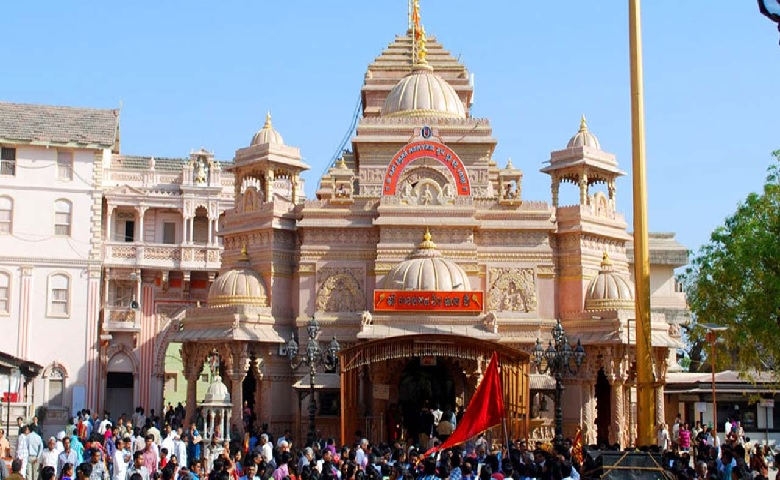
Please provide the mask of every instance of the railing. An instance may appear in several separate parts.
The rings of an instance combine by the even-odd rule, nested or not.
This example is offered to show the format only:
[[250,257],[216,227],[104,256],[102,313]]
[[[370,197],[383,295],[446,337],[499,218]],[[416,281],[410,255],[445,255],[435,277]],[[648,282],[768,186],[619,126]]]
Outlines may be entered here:
[[178,245],[156,244],[129,244],[125,242],[105,242],[104,247],[104,262],[110,265],[148,267],[153,267],[175,269],[219,269],[221,262],[221,255],[222,247],[215,245]]
[[141,328],[140,317],[135,309],[124,307],[113,307],[105,309],[104,322],[103,330],[108,333],[117,332],[140,332]]

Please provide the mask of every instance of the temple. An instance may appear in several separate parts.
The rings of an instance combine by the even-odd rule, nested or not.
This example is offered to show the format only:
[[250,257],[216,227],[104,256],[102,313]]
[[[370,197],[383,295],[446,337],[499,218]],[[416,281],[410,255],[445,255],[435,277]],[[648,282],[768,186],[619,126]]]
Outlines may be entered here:
[[[287,145],[268,116],[265,124],[224,170],[234,176],[235,207],[221,217],[218,233],[224,244],[220,274],[210,281],[207,301],[188,309],[159,334],[160,349],[172,341],[181,344],[187,390],[188,419],[195,420],[199,378],[206,358],[218,358],[220,376],[232,398],[232,430],[243,431],[243,402],[254,412],[248,422],[281,431],[291,425],[296,438],[306,438],[310,372],[291,368],[286,348],[292,337],[302,346],[311,316],[319,322],[322,352],[334,337],[341,347],[339,369],[317,369],[315,390],[317,429],[348,442],[357,429],[375,441],[412,434],[422,407],[466,407],[494,350],[499,353],[510,437],[552,438],[551,377],[537,373],[530,356],[538,338],[546,345],[559,319],[573,343],[580,339],[587,355],[578,373],[564,377],[564,433],[572,436],[581,424],[585,441],[629,444],[634,417],[634,289],[632,281],[632,242],[621,210],[615,181],[623,174],[614,155],[605,151],[583,117],[569,141],[564,137],[542,170],[551,177],[551,201],[527,199],[522,194],[523,171],[511,161],[494,158],[497,142],[488,119],[471,116],[473,92],[469,71],[431,35],[426,35],[415,4],[408,32],[395,38],[367,68],[361,92],[362,110],[350,148],[320,179],[315,199],[304,199],[300,175],[309,168],[297,147]],[[685,300],[674,279],[674,269],[687,263],[687,250],[668,233],[651,235],[652,346],[657,384],[658,421],[665,420],[663,383],[667,371],[676,367],[675,350],[681,346],[680,325],[688,321]],[[570,183],[579,194],[576,205],[560,205],[559,189]]]

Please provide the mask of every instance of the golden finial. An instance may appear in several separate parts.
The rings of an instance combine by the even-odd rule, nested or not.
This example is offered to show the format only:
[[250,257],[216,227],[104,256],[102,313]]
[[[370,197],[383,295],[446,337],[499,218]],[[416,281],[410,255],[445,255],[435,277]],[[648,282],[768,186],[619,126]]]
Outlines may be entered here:
[[612,266],[612,262],[609,257],[608,252],[604,251],[601,264],[602,269],[605,269]]
[[246,243],[243,243],[239,259],[241,261],[249,261],[249,257]]
[[425,249],[429,250],[431,249],[435,249],[436,247],[435,243],[432,242],[432,237],[428,227],[426,227],[426,229],[425,233],[423,237],[423,242],[420,243],[418,247],[420,249]]
[[348,168],[345,161],[344,157],[342,156],[338,164],[338,168],[342,169],[346,169]]
[[581,117],[581,121],[580,125],[579,132],[586,132],[588,129],[587,125],[587,121],[585,116],[584,113]]
[[426,40],[424,26],[420,26],[417,53],[417,64],[427,65],[427,55]]
[[263,127],[264,129],[268,129],[272,128],[271,118],[270,109],[267,113],[264,126]]
[[505,169],[508,170],[513,170],[514,168],[511,157],[509,157]]

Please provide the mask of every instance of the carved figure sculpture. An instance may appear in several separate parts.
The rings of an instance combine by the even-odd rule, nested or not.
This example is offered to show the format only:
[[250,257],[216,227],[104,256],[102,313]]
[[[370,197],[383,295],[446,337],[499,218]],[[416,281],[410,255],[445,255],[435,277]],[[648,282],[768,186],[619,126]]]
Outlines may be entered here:
[[534,312],[537,307],[537,298],[536,294],[534,270],[530,268],[494,268],[490,270],[493,281],[489,293],[488,305],[490,310],[500,311]]

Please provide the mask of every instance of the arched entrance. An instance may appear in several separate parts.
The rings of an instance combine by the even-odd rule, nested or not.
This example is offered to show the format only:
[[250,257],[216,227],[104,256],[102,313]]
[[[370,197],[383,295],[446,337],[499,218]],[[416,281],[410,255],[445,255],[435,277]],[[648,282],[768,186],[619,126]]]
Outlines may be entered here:
[[444,363],[435,357],[422,357],[410,360],[400,375],[400,379],[398,383],[398,407],[401,411],[403,427],[408,433],[408,437],[413,439],[418,438],[421,416],[423,408],[436,409],[454,408],[456,401],[456,388],[455,381],[450,371]]
[[115,354],[109,359],[107,367],[105,403],[105,409],[111,413],[113,418],[117,418],[122,414],[131,415],[134,410],[133,405],[135,381],[135,372],[134,363],[129,353],[120,352]]
[[611,387],[602,367],[598,372],[595,387],[597,418],[596,416],[596,423],[597,443],[600,445],[609,445],[611,418]]
[[[527,353],[494,342],[452,335],[432,334],[395,337],[369,341],[340,351],[341,411],[341,443],[352,442],[355,431],[359,431],[373,442],[383,441],[386,432],[383,428],[366,429],[369,416],[394,409],[400,402],[410,412],[424,401],[451,401],[454,408],[459,398],[467,405],[493,353],[498,353],[500,364],[508,433],[511,438],[527,437],[530,392],[529,387],[529,357]],[[461,383],[459,387],[456,371],[460,371]]]

